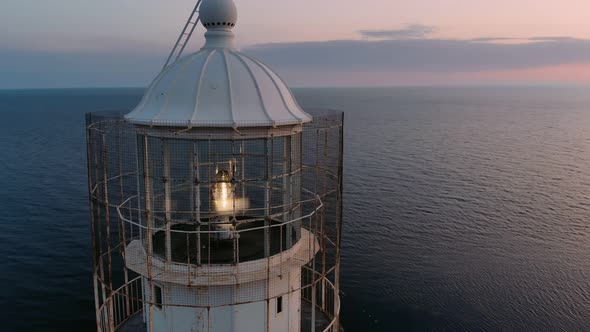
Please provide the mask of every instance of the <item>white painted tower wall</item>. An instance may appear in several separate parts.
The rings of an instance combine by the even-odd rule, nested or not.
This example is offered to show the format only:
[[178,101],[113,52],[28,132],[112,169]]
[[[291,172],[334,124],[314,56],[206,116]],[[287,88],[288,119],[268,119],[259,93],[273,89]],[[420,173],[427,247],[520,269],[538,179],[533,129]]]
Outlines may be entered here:
[[[152,310],[147,304],[144,311],[146,314],[145,321],[150,322],[149,315],[153,315],[151,331],[148,323],[148,331],[161,332],[165,331],[174,332],[203,332],[207,331],[224,332],[251,332],[272,331],[299,332],[301,321],[301,270],[295,270],[280,278],[274,278],[269,281],[263,280],[237,285],[213,286],[208,287],[190,286],[171,283],[157,282],[152,285],[162,288],[162,307],[152,305]],[[266,293],[267,286],[270,293],[269,300],[250,302],[234,305],[227,305],[225,303],[240,302],[244,299]],[[174,299],[174,303],[178,303],[179,299],[183,299],[185,307],[166,306],[167,299]],[[148,280],[144,279],[144,290],[145,298],[151,298],[150,289]],[[206,308],[199,308],[199,299],[203,299],[216,307]],[[283,302],[279,313],[279,301]]]

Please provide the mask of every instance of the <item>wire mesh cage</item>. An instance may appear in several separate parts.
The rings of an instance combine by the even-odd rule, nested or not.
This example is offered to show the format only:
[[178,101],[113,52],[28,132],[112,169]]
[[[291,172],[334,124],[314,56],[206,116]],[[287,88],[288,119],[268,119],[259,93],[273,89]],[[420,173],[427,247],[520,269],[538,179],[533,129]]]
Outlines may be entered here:
[[342,202],[343,114],[337,111],[309,110],[315,119],[311,123],[273,128],[226,129],[220,128],[187,128],[135,126],[124,120],[122,113],[112,112],[87,114],[88,169],[93,247],[96,318],[98,331],[167,331],[174,320],[174,330],[199,331],[233,330],[250,331],[339,331],[339,293]]

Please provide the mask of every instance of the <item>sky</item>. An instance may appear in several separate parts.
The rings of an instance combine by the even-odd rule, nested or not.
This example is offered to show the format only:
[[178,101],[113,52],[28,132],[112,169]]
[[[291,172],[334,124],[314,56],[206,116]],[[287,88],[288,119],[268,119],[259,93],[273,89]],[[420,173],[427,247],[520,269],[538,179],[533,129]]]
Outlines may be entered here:
[[[524,84],[590,84],[590,1],[584,0],[411,0],[356,0],[235,0],[239,13],[238,24],[234,30],[241,50],[266,62],[292,86],[378,86]],[[0,5],[0,89],[91,87],[140,87],[148,85],[161,68],[183,25],[195,4],[195,0],[44,0],[1,0]],[[191,51],[197,51],[202,44],[204,28],[199,27],[191,44]]]

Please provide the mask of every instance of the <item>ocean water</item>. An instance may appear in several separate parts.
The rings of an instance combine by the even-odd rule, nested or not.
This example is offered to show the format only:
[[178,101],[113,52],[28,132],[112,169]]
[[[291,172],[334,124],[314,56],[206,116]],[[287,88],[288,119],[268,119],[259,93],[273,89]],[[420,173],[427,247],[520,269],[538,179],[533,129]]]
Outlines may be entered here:
[[[590,94],[588,88],[392,88],[358,89],[299,89],[295,91],[302,106],[345,110],[345,223],[344,227],[342,321],[348,331],[590,331]],[[139,101],[142,89],[68,90],[0,91],[0,301],[1,331],[93,331],[94,311],[91,274],[91,245],[87,193],[84,112],[130,108]]]

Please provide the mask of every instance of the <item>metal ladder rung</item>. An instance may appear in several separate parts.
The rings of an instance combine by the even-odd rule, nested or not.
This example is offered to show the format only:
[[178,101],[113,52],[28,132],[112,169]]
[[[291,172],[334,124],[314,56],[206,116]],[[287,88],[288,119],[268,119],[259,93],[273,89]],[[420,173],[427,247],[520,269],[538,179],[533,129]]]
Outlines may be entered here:
[[200,10],[199,11],[202,0],[198,0],[195,6],[193,11],[187,21],[178,39],[176,44],[172,50],[163,68],[166,68],[170,63],[179,59],[183,52],[185,47],[190,40],[193,33],[196,28],[196,26],[200,20],[199,14]]

